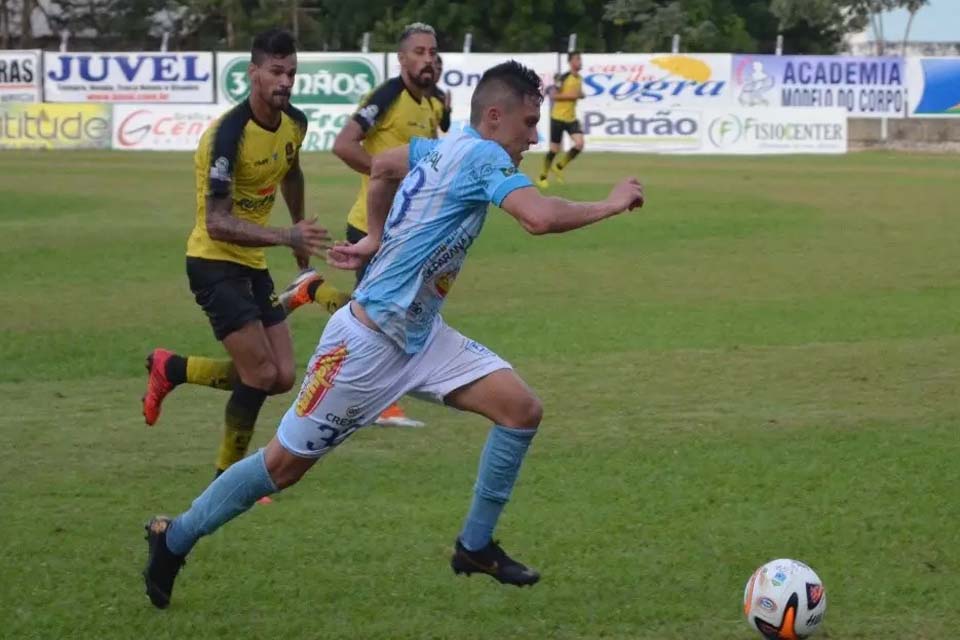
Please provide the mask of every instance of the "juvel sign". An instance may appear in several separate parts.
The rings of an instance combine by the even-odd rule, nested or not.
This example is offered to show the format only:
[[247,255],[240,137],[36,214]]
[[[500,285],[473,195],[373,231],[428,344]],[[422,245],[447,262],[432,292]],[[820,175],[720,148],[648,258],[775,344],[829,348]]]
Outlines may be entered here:
[[80,53],[44,52],[44,88],[46,102],[124,102],[147,103],[212,103],[214,99],[213,54],[208,52],[156,53]]

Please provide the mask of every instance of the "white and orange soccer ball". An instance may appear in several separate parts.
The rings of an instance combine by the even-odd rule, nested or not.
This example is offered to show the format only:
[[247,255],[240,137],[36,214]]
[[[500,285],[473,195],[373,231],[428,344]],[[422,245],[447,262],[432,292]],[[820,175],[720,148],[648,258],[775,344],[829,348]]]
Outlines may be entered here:
[[820,579],[810,567],[799,561],[788,559],[777,559],[764,564],[751,575],[745,586],[743,605],[748,624],[769,640],[800,640],[813,634],[822,622],[827,606],[826,592]]

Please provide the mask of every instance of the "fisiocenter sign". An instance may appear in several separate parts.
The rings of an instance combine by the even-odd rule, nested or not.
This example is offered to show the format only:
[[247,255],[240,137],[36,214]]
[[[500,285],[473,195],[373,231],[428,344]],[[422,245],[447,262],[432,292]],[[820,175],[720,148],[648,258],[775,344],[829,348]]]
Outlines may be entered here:
[[[356,105],[383,80],[382,65],[382,55],[354,53],[339,54],[303,53],[298,55],[297,72],[293,88],[291,102],[295,105]],[[218,101],[225,104],[235,104],[246,99],[250,92],[250,79],[247,72],[250,59],[249,53],[221,53],[217,54],[219,84]]]
[[847,149],[847,111],[841,108],[799,109],[742,109],[704,114],[705,140],[700,152],[724,154],[796,154],[801,153],[830,154],[845,153]]

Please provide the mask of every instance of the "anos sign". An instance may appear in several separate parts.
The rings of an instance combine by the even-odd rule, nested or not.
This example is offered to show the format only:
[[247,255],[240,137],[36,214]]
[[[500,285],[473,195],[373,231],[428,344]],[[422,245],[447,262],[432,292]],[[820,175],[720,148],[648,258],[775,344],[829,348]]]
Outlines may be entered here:
[[[294,82],[291,102],[296,105],[357,105],[362,97],[372,91],[382,80],[382,56],[362,54],[319,54],[303,53],[298,55],[297,73]],[[249,64],[249,54],[217,53],[219,76],[219,103],[235,104],[247,98],[250,92],[250,80],[247,72]]]

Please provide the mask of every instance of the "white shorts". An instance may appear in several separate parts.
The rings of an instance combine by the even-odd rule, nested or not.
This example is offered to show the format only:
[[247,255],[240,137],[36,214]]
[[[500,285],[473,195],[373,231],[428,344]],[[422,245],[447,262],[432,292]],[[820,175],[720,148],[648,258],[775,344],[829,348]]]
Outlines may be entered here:
[[406,394],[441,403],[446,395],[497,370],[511,368],[510,364],[485,347],[452,329],[438,315],[423,350],[413,355],[407,354],[387,336],[369,328],[356,319],[348,304],[337,311],[328,322],[307,368],[306,376],[294,403],[281,420],[277,435],[280,443],[288,452],[301,457],[319,458],[338,445],[356,430],[373,422],[381,412]]

